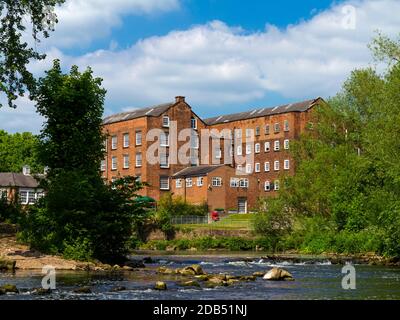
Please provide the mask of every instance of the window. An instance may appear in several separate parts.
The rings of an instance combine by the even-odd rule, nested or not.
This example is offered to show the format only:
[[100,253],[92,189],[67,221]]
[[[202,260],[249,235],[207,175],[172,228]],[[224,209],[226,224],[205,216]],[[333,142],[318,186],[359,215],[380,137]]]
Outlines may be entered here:
[[222,178],[218,177],[213,177],[212,180],[212,186],[214,187],[218,187],[222,186]]
[[288,120],[284,120],[284,131],[287,131],[285,132],[289,131],[289,121]]
[[277,140],[275,141],[274,142],[274,151],[279,151],[280,149],[280,142],[281,141]]
[[265,135],[269,135],[270,133],[270,125],[268,124],[266,125],[265,126]]
[[129,155],[123,155],[123,167],[124,169],[128,169],[130,164],[130,162]]
[[33,191],[29,191],[28,194],[28,204],[34,204],[36,201],[36,193]]
[[240,145],[241,146],[237,146],[237,155],[242,155],[242,146]]
[[265,152],[269,152],[270,150],[270,142],[265,142],[264,145],[264,150]]
[[258,125],[255,130],[255,134],[256,136],[260,136],[260,128]]
[[203,182],[204,178],[202,177],[198,177],[197,180],[197,186],[201,187],[202,185],[203,187]]
[[274,189],[275,191],[279,190],[280,186],[279,180],[275,180],[274,185]]
[[193,183],[192,178],[186,178],[186,187],[192,187]]
[[237,165],[237,171],[239,172],[243,170],[243,169],[242,165]]
[[289,139],[285,139],[284,142],[284,149],[287,150],[289,149]]
[[117,158],[116,156],[112,156],[111,161],[111,169],[113,170],[117,170]]
[[170,120],[169,116],[163,116],[162,121],[162,126],[165,127],[169,127],[170,125]]
[[136,157],[135,162],[136,167],[141,167],[142,165],[142,154],[140,153],[136,153]]
[[163,147],[169,146],[169,134],[165,132],[160,135],[160,146],[165,146]]
[[274,169],[275,171],[279,171],[279,167],[280,165],[279,161],[275,161],[274,164]]
[[247,164],[246,167],[246,173],[248,174],[252,173],[252,165],[251,164]]
[[260,143],[256,143],[255,146],[255,153],[260,153]]
[[112,136],[111,142],[111,146],[112,150],[118,149],[117,148],[117,136]]
[[197,119],[193,117],[191,119],[191,128],[193,129],[197,129]]
[[169,168],[169,155],[166,153],[161,153],[160,156],[160,167],[163,168]]
[[239,187],[239,179],[237,178],[231,178],[230,181],[230,187],[235,188]]
[[19,200],[21,204],[27,204],[28,202],[28,191],[22,190],[19,193]]
[[108,139],[105,139],[103,142],[103,146],[102,150],[103,152],[107,152],[108,150],[107,149]]
[[216,148],[215,151],[215,158],[217,159],[221,159],[222,157],[222,150],[220,148]]
[[265,181],[264,186],[264,190],[266,191],[270,191],[271,189],[270,182],[269,181]]
[[274,126],[274,131],[275,133],[279,133],[280,131],[280,124],[279,123],[275,123]]
[[163,190],[169,190],[169,178],[167,177],[160,177],[160,189]]
[[140,131],[136,131],[136,144],[137,146],[142,145],[142,132]]
[[176,188],[181,188],[182,186],[182,179],[176,179],[175,184],[176,184]]
[[124,148],[128,148],[129,146],[129,134],[127,133],[126,132],[123,136],[123,146]]
[[106,160],[101,160],[101,164],[100,169],[103,173],[106,169]]
[[235,137],[237,138],[241,138],[242,136],[242,129],[235,129]]
[[192,132],[190,139],[190,142],[191,148],[198,149],[199,147],[199,138],[196,132]]
[[265,162],[264,165],[264,170],[265,172],[269,172],[270,170],[270,163],[269,162]]
[[0,189],[0,198],[7,198],[7,190],[5,189]]
[[252,145],[248,144],[246,144],[246,153],[247,155],[251,154],[252,150]]
[[256,163],[255,166],[255,172],[260,172],[260,163]]
[[246,137],[249,138],[252,136],[252,129],[246,129]]
[[141,175],[137,175],[136,177],[136,181],[140,183],[142,182],[142,178]]
[[289,170],[290,165],[290,161],[287,159],[288,160],[284,160],[284,168],[285,170]]
[[242,178],[241,180],[240,178],[239,185],[242,188],[248,188],[249,186],[249,180],[246,178]]

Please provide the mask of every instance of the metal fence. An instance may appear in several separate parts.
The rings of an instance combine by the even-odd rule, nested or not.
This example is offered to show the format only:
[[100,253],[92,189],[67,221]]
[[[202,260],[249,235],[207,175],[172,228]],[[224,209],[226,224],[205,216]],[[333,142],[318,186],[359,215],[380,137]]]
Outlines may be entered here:
[[209,222],[209,217],[207,216],[174,216],[176,217],[172,217],[171,222],[173,224],[179,225],[180,224],[208,224]]

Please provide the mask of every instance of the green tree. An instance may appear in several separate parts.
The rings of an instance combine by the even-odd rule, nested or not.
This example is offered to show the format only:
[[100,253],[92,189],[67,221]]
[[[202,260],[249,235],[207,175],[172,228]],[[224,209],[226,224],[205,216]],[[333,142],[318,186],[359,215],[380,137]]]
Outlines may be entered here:
[[24,165],[30,165],[32,173],[39,173],[43,171],[43,166],[39,163],[37,155],[37,148],[39,141],[38,137],[28,132],[20,133],[10,134],[0,129],[0,172],[21,172]]
[[46,76],[39,79],[36,99],[38,112],[47,119],[40,137],[38,157],[49,169],[46,181],[43,185],[47,191],[47,195],[38,205],[30,210],[23,228],[23,239],[27,240],[34,247],[56,253],[63,253],[66,257],[85,260],[91,258],[95,258],[105,261],[120,261],[127,252],[127,243],[138,221],[146,217],[142,207],[134,200],[136,191],[142,187],[133,177],[124,178],[113,185],[106,185],[99,174],[100,162],[104,157],[103,142],[105,137],[102,133],[102,124],[103,104],[106,91],[101,86],[101,79],[94,78],[90,69],[80,74],[77,67],[73,66],[69,74],[62,74],[60,63],[56,59],[52,69],[46,72]]
[[65,2],[65,0],[0,0],[0,18],[1,22],[0,31],[0,93],[4,93],[7,97],[9,107],[16,107],[14,103],[18,96],[22,96],[27,88],[32,93],[35,88],[35,80],[32,74],[28,71],[27,66],[31,60],[40,60],[45,58],[45,54],[40,54],[26,42],[23,37],[22,33],[26,31],[27,25],[30,22],[32,29],[32,34],[33,42],[39,42],[39,35],[42,34],[46,39],[49,35],[49,32],[54,30],[54,25],[58,22],[54,10],[56,5]]

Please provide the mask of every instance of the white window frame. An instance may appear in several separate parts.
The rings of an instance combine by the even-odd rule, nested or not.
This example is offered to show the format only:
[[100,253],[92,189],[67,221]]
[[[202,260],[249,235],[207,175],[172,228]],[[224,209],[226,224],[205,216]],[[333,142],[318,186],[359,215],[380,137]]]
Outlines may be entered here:
[[280,124],[279,123],[275,123],[274,126],[274,133],[279,133],[280,131]]
[[129,134],[130,133],[124,133],[123,136],[123,146],[124,148],[128,148],[130,144],[129,137],[130,139]]
[[264,165],[264,171],[266,172],[270,172],[270,162],[268,161],[269,162],[265,162]]
[[118,137],[115,135],[111,137],[111,148],[112,150],[116,150],[118,146]]
[[170,120],[169,116],[165,115],[164,115],[162,119],[162,127],[170,127]]
[[186,178],[185,182],[186,184],[186,188],[189,188],[193,186],[193,182],[192,178]]
[[[160,153],[160,168],[167,168],[171,167],[169,165],[169,154],[167,153]],[[162,160],[166,160],[165,162]]]
[[240,146],[237,146],[237,155],[242,155],[243,151],[242,149],[242,145],[238,145]]
[[239,180],[241,179],[237,178],[230,178],[230,187],[233,188],[238,188],[239,186]]
[[236,139],[241,138],[242,138],[242,129],[235,129],[235,138],[238,138]]
[[136,153],[135,158],[135,167],[142,167],[143,158],[142,153]]
[[[170,182],[168,177],[160,177],[160,190],[170,190]],[[163,184],[162,181],[167,182],[167,187],[164,186],[163,188]]]
[[260,164],[261,163],[255,163],[255,172],[258,173],[261,171]]
[[277,191],[280,189],[280,184],[279,180],[275,180],[274,183],[274,190]]
[[264,152],[270,152],[270,142],[268,141],[264,143]]
[[191,119],[191,128],[196,130],[197,128],[197,118],[193,117]]
[[279,160],[275,160],[277,161],[274,161],[274,171],[279,171],[280,169],[280,164]]
[[284,148],[285,150],[289,150],[290,146],[290,144],[289,139],[285,139],[284,142]]
[[284,170],[289,170],[290,168],[290,160],[289,159],[285,159],[284,162]]
[[245,132],[246,136],[246,138],[250,138],[252,135],[252,129],[251,128],[247,128]]
[[129,169],[130,161],[130,159],[128,158],[130,158],[128,154],[124,154],[123,157],[123,168],[125,169]]
[[204,182],[204,178],[202,177],[198,177],[197,180],[197,186],[199,187],[203,186]]
[[241,178],[239,181],[239,187],[242,188],[248,188],[249,186],[249,179],[247,178]]
[[266,123],[265,128],[264,130],[266,131],[264,131],[265,135],[269,135],[270,133],[270,126],[271,125],[267,124]]
[[252,152],[252,145],[250,144],[246,144],[246,155],[250,155]]
[[260,126],[256,126],[255,131],[255,136],[260,136]]
[[279,140],[275,140],[274,143],[274,151],[280,151],[280,141]]
[[101,160],[100,171],[102,172],[106,171],[106,160]]
[[217,159],[221,159],[222,157],[222,152],[221,148],[216,148],[215,151],[215,158]]
[[221,187],[222,185],[222,178],[220,177],[212,177],[212,186],[215,187]]
[[142,132],[141,130],[137,130],[135,133],[135,145],[137,146],[141,146],[142,144],[142,138],[143,140]]
[[117,156],[112,156],[111,159],[111,170],[117,170],[118,165],[118,161]]
[[288,120],[284,120],[284,131],[287,132],[289,131],[289,121]]
[[169,134],[168,132],[164,132],[160,134],[160,146],[163,147],[168,147],[169,145]]
[[176,179],[175,184],[176,188],[182,188],[182,179],[178,178],[180,179]]
[[255,153],[258,153],[256,154],[260,153],[260,149],[261,149],[260,143],[256,143],[255,146]]
[[251,174],[252,172],[252,165],[250,164],[246,164],[246,172],[247,174]]
[[271,191],[271,186],[270,181],[265,181],[264,186],[264,191],[268,192]]

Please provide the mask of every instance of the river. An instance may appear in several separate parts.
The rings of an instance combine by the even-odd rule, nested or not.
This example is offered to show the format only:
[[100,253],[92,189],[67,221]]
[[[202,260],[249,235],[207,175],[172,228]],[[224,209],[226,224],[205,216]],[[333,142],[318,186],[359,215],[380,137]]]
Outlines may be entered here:
[[[342,290],[342,265],[332,264],[328,260],[322,261],[291,262],[285,261],[274,262],[261,258],[260,254],[206,254],[191,255],[167,255],[151,256],[155,263],[147,264],[145,269],[130,271],[103,272],[63,271],[58,271],[56,275],[56,289],[49,295],[40,296],[32,294],[32,289],[41,287],[42,274],[38,271],[26,271],[18,270],[14,273],[0,273],[0,286],[7,283],[16,285],[21,292],[17,294],[0,295],[0,300],[9,299],[13,300],[32,299],[119,299],[127,300],[188,299],[230,299],[234,300],[247,299],[256,300],[260,299],[283,300],[314,299],[400,299],[400,267],[373,266],[367,265],[355,265],[356,275],[356,290]],[[287,269],[294,277],[296,281],[271,282],[258,277],[256,281],[242,282],[227,287],[207,288],[187,288],[179,286],[180,276],[163,276],[156,274],[155,270],[160,266],[167,266],[171,268],[179,268],[192,264],[200,264],[205,272],[216,274],[249,275],[257,271],[268,271],[271,267],[278,266]],[[152,289],[156,280],[166,281],[168,287],[167,291],[157,291]],[[93,293],[77,294],[72,291],[80,286],[90,286]],[[123,291],[113,292],[114,287],[126,287]],[[133,258],[138,259],[138,255]]]

